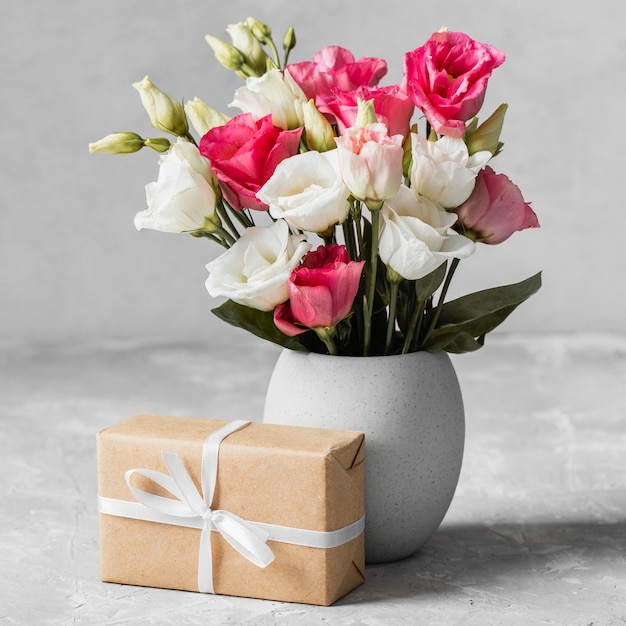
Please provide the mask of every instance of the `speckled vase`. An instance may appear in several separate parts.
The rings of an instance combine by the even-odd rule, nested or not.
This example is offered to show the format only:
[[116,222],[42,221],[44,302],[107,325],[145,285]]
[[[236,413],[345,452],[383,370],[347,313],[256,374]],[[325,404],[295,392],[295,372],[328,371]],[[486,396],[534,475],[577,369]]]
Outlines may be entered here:
[[461,469],[465,433],[464,412],[461,392],[452,363],[445,352],[432,353],[420,352],[396,356],[364,357],[339,357],[285,350],[279,356],[268,387],[263,422],[360,431],[366,434],[366,464],[365,503],[366,513],[365,550],[367,563],[381,563],[399,560],[415,553],[437,529],[444,517],[452,500]]

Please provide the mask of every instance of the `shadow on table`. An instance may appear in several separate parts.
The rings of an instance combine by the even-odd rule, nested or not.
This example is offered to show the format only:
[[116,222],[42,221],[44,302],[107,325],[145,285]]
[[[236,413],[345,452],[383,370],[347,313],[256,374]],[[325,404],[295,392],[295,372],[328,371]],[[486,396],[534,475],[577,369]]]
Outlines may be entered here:
[[366,583],[341,600],[341,605],[435,594],[462,594],[474,588],[507,587],[507,582],[514,581],[516,588],[536,587],[538,575],[548,581],[556,579],[580,580],[598,576],[598,569],[601,563],[601,575],[623,580],[626,575],[626,520],[615,523],[565,521],[559,522],[512,524],[443,526],[419,552],[407,559],[395,563],[367,566]]

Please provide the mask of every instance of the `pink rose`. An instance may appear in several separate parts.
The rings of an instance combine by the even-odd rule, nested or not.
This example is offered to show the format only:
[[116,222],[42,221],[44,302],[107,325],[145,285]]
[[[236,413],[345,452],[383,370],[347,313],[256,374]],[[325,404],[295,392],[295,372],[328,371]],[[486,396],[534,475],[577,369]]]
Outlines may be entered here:
[[308,99],[313,98],[317,107],[321,110],[324,103],[333,98],[332,92],[333,88],[346,91],[352,90],[360,86],[375,86],[387,72],[387,64],[383,59],[375,58],[363,58],[356,60],[353,54],[348,50],[338,46],[329,46],[316,53],[311,61],[306,61],[287,65],[288,71],[305,93]]
[[459,229],[465,234],[475,240],[488,244],[498,244],[509,238],[514,232],[526,229],[539,227],[539,223],[536,215],[529,204],[525,202],[518,187],[503,174],[497,174],[487,165],[477,176],[474,189],[468,200],[454,211],[459,216]]
[[334,97],[323,105],[321,112],[332,116],[337,124],[339,133],[343,134],[347,128],[354,126],[357,117],[358,105],[358,99],[366,101],[373,100],[373,105],[378,121],[387,125],[389,135],[401,134],[405,138],[410,130],[410,121],[415,108],[413,102],[401,89],[399,85],[393,85],[384,87],[374,87],[362,86],[350,91],[333,90]]
[[272,115],[268,115],[255,122],[251,114],[245,113],[233,118],[222,126],[215,127],[207,132],[200,141],[199,151],[210,160],[225,198],[234,209],[250,208],[256,210],[267,210],[268,206],[256,198],[256,193],[269,179],[280,162],[298,152],[302,128],[287,131],[272,125]]
[[477,42],[463,33],[442,31],[434,33],[425,45],[405,54],[404,61],[404,75],[402,87],[415,103],[424,113],[436,132],[454,137],[462,137],[466,128],[465,122],[475,116],[482,106],[488,81],[492,71],[504,62],[505,54],[494,47]]
[[312,328],[330,328],[349,315],[358,290],[364,261],[357,262],[351,261],[345,246],[336,244],[328,244],[319,247],[305,256],[301,265],[293,271],[289,280],[289,301],[277,306],[274,312],[274,322],[281,332],[289,336],[294,336]]

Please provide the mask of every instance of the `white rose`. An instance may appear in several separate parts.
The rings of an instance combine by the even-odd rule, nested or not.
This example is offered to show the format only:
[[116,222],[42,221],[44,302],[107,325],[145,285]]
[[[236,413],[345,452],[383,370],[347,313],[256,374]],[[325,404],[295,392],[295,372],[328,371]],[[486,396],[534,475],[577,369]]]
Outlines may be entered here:
[[148,228],[165,232],[179,233],[205,229],[211,231],[219,221],[215,214],[216,198],[214,179],[209,160],[201,155],[195,145],[180,139],[159,161],[160,168],[157,181],[146,184],[147,209],[136,214],[134,222],[137,229]]
[[424,277],[450,258],[465,258],[473,253],[475,246],[472,241],[449,230],[456,220],[456,215],[447,212],[425,197],[416,198],[408,187],[402,185],[394,197],[386,201],[381,210],[381,233],[379,241],[379,254],[384,263],[405,279],[414,280]]
[[279,304],[289,299],[288,281],[292,271],[311,247],[303,235],[291,235],[287,223],[283,221],[278,221],[268,227],[256,227],[248,228],[232,247],[206,266],[210,275],[206,282],[207,289],[212,297],[224,296],[238,303],[263,311],[271,311]]
[[350,193],[340,177],[337,167],[337,150],[322,153],[311,151],[293,156],[284,160],[279,164],[271,177],[257,193],[257,197],[268,206],[271,216],[276,219],[283,219],[294,228],[322,234],[338,223],[343,223],[348,215],[350,207],[348,199]]
[[481,168],[488,162],[492,155],[489,151],[480,151],[470,157],[464,139],[445,136],[434,142],[416,134],[412,134],[412,166],[410,176],[413,192],[438,203],[445,208],[455,208],[461,205],[469,196],[474,188],[476,175]]
[[287,70],[272,69],[259,77],[248,77],[245,86],[238,88],[235,92],[235,98],[229,106],[238,108],[245,113],[250,113],[256,121],[270,114],[274,126],[285,129],[294,129],[304,125],[302,105],[307,99],[303,91],[293,79]]

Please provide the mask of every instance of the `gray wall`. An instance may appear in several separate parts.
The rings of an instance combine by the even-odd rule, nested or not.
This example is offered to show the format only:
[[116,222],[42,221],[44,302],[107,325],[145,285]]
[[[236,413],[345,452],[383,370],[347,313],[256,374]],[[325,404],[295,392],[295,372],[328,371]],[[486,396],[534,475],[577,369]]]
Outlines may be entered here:
[[624,166],[624,80],[626,76],[626,5],[612,2],[573,3],[568,0],[528,0],[521,2],[446,0],[427,2],[354,0],[303,2],[281,0],[216,2],[157,0],[31,0],[0,5],[0,128],[4,146],[0,179],[0,347],[124,338],[204,341],[225,329],[209,312],[214,303],[204,289],[205,264],[219,252],[207,243],[184,236],[134,230],[133,215],[144,207],[144,184],[157,177],[156,152],[119,157],[88,154],[87,143],[117,129],[152,134],[132,83],[149,73],[154,82],[176,97],[200,97],[224,111],[239,81],[216,62],[203,38],[206,32],[226,38],[224,26],[253,15],[271,24],[279,40],[288,24],[294,24],[299,41],[292,60],[305,60],[321,47],[335,43],[350,48],[358,56],[380,56],[388,59],[390,72],[383,84],[401,80],[403,52],[421,45],[442,24],[505,50],[509,59],[492,77],[484,110],[486,116],[503,100],[510,104],[503,135],[506,150],[492,164],[520,186],[540,218],[541,230],[522,232],[497,248],[484,246],[462,265],[455,282],[456,293],[517,281],[543,268],[545,288],[508,321],[502,330],[527,332],[622,331],[624,314],[624,281],[621,269]]

